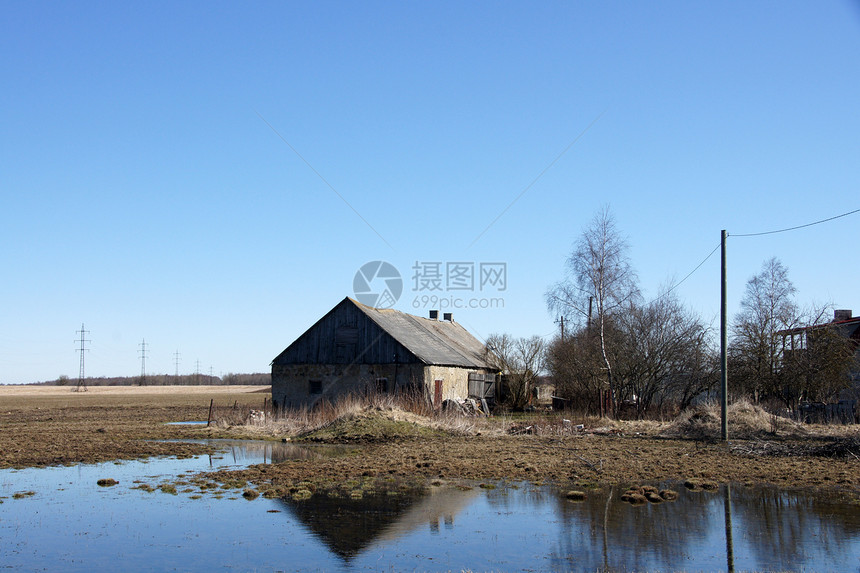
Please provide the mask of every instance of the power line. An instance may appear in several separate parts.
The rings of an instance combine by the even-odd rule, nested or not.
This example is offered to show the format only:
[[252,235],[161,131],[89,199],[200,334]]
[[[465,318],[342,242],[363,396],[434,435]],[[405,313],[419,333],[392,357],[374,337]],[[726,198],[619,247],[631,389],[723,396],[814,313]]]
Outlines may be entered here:
[[467,250],[480,240],[483,235],[532,187],[542,178],[544,174],[558,162],[568,151],[572,147],[589,131],[606,112],[605,109],[587,125],[550,163],[512,200],[473,240],[467,247]]
[[695,268],[682,279],[674,285],[669,288],[666,292],[654,299],[654,300],[658,300],[666,296],[687,280],[689,278],[710,259],[711,256],[720,248],[721,244],[719,242],[715,247]]
[[[725,235],[736,237],[748,237],[765,235],[791,231],[819,224],[860,212],[860,208],[842,214],[802,225],[777,230],[755,233]],[[654,299],[655,300],[665,297],[688,279],[711,258],[716,251],[722,246],[719,242],[714,248],[691,272],[678,282],[669,288],[666,292]]]
[[726,236],[741,237],[749,237],[766,235],[780,233],[799,229],[827,222],[860,212],[859,208],[854,210],[831,217],[813,222],[797,226],[781,229],[763,232],[740,234],[732,234]]
[[262,121],[293,151],[295,155],[305,163],[329,189],[337,195],[341,200],[345,204],[387,245],[394,251],[394,248],[370,223],[353,205],[324,178],[322,174],[318,171],[300,154],[298,150],[283,137],[260,113],[255,111],[255,112]]

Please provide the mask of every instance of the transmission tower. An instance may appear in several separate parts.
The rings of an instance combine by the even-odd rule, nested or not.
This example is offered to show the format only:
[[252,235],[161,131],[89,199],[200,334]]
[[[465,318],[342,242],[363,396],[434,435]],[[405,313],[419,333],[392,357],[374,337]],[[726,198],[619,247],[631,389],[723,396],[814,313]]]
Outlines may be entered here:
[[178,350],[174,353],[175,369],[175,373],[176,383],[180,382],[179,381],[179,368],[180,358],[181,356]]
[[195,384],[199,385],[200,383],[199,379],[200,375],[200,363],[199,358],[197,361],[196,359],[195,380]]
[[146,385],[146,370],[145,365],[147,353],[147,345],[144,338],[139,346],[141,347],[139,351],[141,362],[141,374],[140,378],[139,385],[142,386]]
[[85,380],[85,354],[88,350],[85,346],[86,342],[91,342],[91,340],[86,339],[86,335],[90,332],[85,330],[83,322],[81,328],[77,333],[80,334],[80,338],[75,340],[75,342],[80,344],[80,347],[76,350],[80,352],[80,363],[78,384],[75,390],[79,392],[88,390]]

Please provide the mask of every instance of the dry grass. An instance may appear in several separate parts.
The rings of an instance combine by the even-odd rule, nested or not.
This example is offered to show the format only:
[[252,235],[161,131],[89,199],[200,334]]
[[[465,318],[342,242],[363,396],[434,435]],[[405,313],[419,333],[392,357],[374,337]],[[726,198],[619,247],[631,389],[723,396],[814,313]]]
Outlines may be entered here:
[[201,436],[199,428],[192,426],[169,426],[164,423],[207,419],[210,401],[214,399],[216,404],[252,404],[261,406],[268,395],[258,393],[260,386],[101,387],[85,392],[73,392],[69,387],[0,386],[0,468],[97,462],[157,455],[187,455],[203,453],[208,449],[198,444],[168,443],[159,441]]
[[[729,405],[728,412],[728,435],[735,439],[748,439],[780,437],[785,438],[799,438],[808,436],[810,432],[803,426],[786,418],[769,413],[760,407],[745,400],[739,400]],[[721,433],[721,408],[719,404],[713,403],[688,409],[659,434],[666,437],[702,440],[718,440]]]
[[[325,402],[312,409],[296,409],[277,413],[261,410],[262,402],[251,401],[216,404],[212,425],[219,430],[241,436],[270,438],[301,437],[320,431],[334,424],[344,424],[357,419],[366,426],[368,417],[375,417],[381,421],[403,422],[455,435],[496,437],[504,435],[530,435],[553,438],[581,435],[615,435],[685,439],[700,441],[717,441],[720,436],[720,404],[708,404],[688,409],[671,422],[661,422],[650,420],[618,420],[568,411],[558,412],[508,413],[487,417],[466,414],[453,410],[435,411],[425,400],[406,396],[383,393],[364,396],[349,395],[332,402]],[[770,439],[836,438],[860,436],[860,426],[824,425],[801,424],[771,413],[745,400],[738,400],[729,406],[729,435],[733,440]]]
[[[699,479],[717,482],[772,483],[785,486],[842,487],[860,491],[860,451],[855,440],[828,441],[819,439],[771,440],[771,444],[809,446],[782,450],[769,446],[767,456],[683,439],[648,439],[660,425],[650,422],[615,422],[568,412],[522,414],[484,418],[432,412],[377,397],[372,402],[350,401],[327,410],[295,412],[296,416],[264,423],[279,431],[278,438],[330,424],[343,415],[364,424],[370,419],[370,430],[378,429],[376,424],[395,430],[409,424],[416,439],[368,440],[354,450],[358,455],[316,457],[245,470],[237,475],[262,495],[261,487],[274,479],[340,481],[366,476],[438,479],[501,479],[570,482],[570,490],[584,490],[586,483],[654,483],[661,480]],[[211,398],[223,413],[261,407],[269,395],[259,393],[259,387],[104,388],[104,392],[75,393],[63,388],[0,388],[0,468],[98,462],[162,455],[187,456],[212,451],[207,445],[177,441],[204,437],[253,437],[254,424],[231,429],[163,424],[169,422],[206,419]],[[505,435],[510,424],[533,424],[538,435]],[[858,426],[827,427],[828,435],[858,435]],[[735,441],[731,443],[751,450],[763,440]],[[160,483],[137,485],[148,491],[160,491]],[[558,435],[571,425],[575,430],[569,435]]]
[[366,425],[369,418],[398,423],[402,422],[427,429],[461,435],[478,435],[494,433],[501,435],[503,431],[499,425],[481,417],[464,415],[453,411],[434,411],[424,400],[416,400],[408,396],[399,396],[388,394],[373,394],[366,396],[347,395],[333,402],[325,402],[312,409],[304,408],[289,410],[274,415],[270,412],[253,411],[249,408],[240,409],[219,408],[213,416],[213,423],[218,427],[224,429],[234,428],[250,435],[277,437],[305,437],[317,434],[337,424],[353,423]]
[[22,409],[98,407],[125,406],[154,406],[158,407],[175,406],[208,406],[209,400],[214,398],[216,402],[262,405],[266,395],[259,392],[269,387],[253,386],[119,386],[91,387],[85,392],[75,392],[75,386],[54,386],[0,385],[0,408],[5,410]]
[[351,422],[365,424],[370,416],[382,421],[404,422],[438,431],[464,436],[534,435],[544,437],[563,437],[581,434],[655,436],[667,427],[667,423],[644,420],[638,421],[619,421],[594,416],[563,412],[504,413],[489,417],[466,414],[456,410],[434,410],[425,399],[384,393],[362,396],[348,395],[331,402],[322,402],[312,409],[304,408],[288,410],[278,413],[255,411],[250,408],[216,408],[212,423],[219,429],[243,435],[262,437],[303,437],[320,432],[336,424],[341,425]]
[[163,395],[204,394],[208,396],[212,395],[257,392],[262,389],[269,390],[267,386],[216,385],[178,386],[89,386],[85,392],[77,392],[75,384],[64,386],[8,385],[0,385],[0,396],[6,397],[17,396],[65,396],[70,394],[83,397],[89,396],[122,395],[130,396],[137,395]]

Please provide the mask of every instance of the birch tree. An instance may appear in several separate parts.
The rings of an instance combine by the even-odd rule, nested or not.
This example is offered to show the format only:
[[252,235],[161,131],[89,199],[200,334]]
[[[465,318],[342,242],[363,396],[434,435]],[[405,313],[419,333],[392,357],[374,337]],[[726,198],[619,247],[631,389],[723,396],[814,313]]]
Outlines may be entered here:
[[607,326],[613,315],[621,311],[624,306],[638,298],[637,277],[630,263],[627,243],[617,230],[614,217],[608,207],[603,207],[583,230],[565,264],[565,278],[550,288],[545,296],[549,311],[566,317],[572,314],[590,330],[594,328],[607,385],[612,401],[612,413],[617,415],[617,383],[614,373],[610,350],[607,345]]
[[788,270],[779,259],[773,257],[763,263],[761,271],[747,281],[741,308],[732,325],[733,338],[730,351],[737,374],[733,376],[742,386],[743,390],[758,402],[764,393],[773,393],[779,385],[779,369],[782,356],[782,341],[777,332],[799,325],[798,308],[794,301],[795,288],[788,275]]

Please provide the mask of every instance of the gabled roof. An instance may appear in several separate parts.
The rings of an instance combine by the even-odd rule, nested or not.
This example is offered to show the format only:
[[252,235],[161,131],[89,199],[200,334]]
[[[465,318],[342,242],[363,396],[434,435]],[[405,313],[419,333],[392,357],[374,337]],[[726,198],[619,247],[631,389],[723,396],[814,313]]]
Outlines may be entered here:
[[473,368],[490,368],[484,357],[484,345],[459,324],[452,321],[443,321],[415,316],[392,309],[380,309],[368,306],[351,299],[346,298],[381,328],[427,365],[457,366]]

